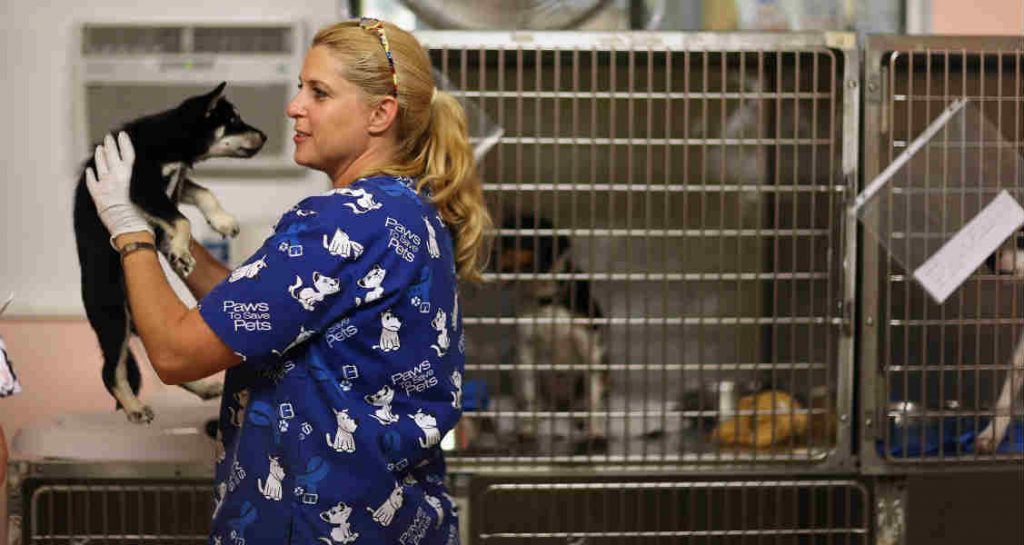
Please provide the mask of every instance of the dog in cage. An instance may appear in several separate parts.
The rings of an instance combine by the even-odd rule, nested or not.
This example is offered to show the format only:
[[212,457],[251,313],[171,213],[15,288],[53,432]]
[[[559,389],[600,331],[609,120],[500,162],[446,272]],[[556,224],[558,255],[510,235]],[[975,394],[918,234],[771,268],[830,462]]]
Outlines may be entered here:
[[[982,453],[994,453],[1005,437],[1012,419],[1013,400],[1020,392],[1024,383],[1024,330],[1016,343],[1012,358],[1011,368],[1006,377],[1000,394],[994,407],[994,415],[992,421],[978,436],[975,443],[976,451]],[[1014,243],[1007,244],[987,259],[987,266],[997,274],[1013,275],[1018,279],[1024,279],[1024,229],[1014,236]]]
[[[567,236],[554,234],[552,222],[529,214],[509,214],[502,224],[503,233],[515,233],[521,229],[532,229],[544,234],[525,235],[503,234],[495,244],[497,269],[501,273],[525,274],[530,277],[520,284],[526,295],[516,314],[517,321],[515,354],[516,370],[515,398],[519,412],[552,411],[588,411],[589,418],[573,420],[572,425],[582,433],[572,446],[576,454],[607,450],[606,411],[609,381],[604,327],[591,323],[580,323],[579,319],[603,318],[600,306],[592,296],[590,283],[572,261],[570,241]],[[517,419],[517,435],[521,444],[527,446],[535,444],[537,432],[535,419],[529,415]],[[551,276],[573,274],[571,280]]]

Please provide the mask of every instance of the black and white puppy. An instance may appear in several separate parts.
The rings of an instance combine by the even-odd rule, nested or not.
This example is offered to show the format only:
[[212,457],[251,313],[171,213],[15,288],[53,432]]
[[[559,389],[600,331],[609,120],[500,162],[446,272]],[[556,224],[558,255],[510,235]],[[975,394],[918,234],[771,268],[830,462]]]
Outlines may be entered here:
[[[1024,330],[1016,344],[1012,358],[1011,368],[1007,374],[999,397],[994,407],[994,417],[988,426],[978,435],[975,445],[976,451],[982,453],[991,453],[996,451],[1003,440],[1014,415],[1011,414],[1014,397],[1018,395],[1024,385]],[[990,257],[987,262],[989,268],[998,274],[1009,274],[1024,280],[1024,229],[1015,235],[1015,241],[1007,244]],[[1017,403],[1017,409],[1022,406]]]
[[[570,323],[575,318],[602,318],[601,308],[592,296],[588,279],[545,279],[541,277],[524,283],[528,295],[517,313],[516,376],[519,380],[515,393],[519,412],[587,410],[592,415],[586,420],[586,436],[572,446],[578,454],[607,449],[606,416],[609,375],[605,367],[607,352],[602,328],[592,324]],[[514,235],[517,229],[552,230],[551,221],[526,214],[508,216],[502,226],[504,233],[496,242],[497,268],[500,273],[539,274],[580,274],[572,260],[569,238],[560,234]],[[533,442],[536,432],[532,415],[517,418],[520,441]],[[575,421],[576,427],[583,427],[581,421]]]
[[[234,217],[225,211],[211,192],[190,179],[191,168],[195,163],[211,157],[251,157],[261,149],[266,140],[266,134],[242,121],[235,107],[223,96],[226,83],[221,83],[212,92],[187,98],[174,108],[133,120],[114,132],[127,131],[136,152],[130,188],[130,198],[154,227],[159,247],[177,273],[186,277],[196,264],[189,250],[190,224],[177,208],[179,204],[196,205],[214,230],[226,237],[238,235],[238,224]],[[119,255],[109,244],[110,234],[101,222],[85,182],[85,168],[96,168],[91,157],[83,166],[75,194],[74,225],[81,273],[83,302],[88,320],[98,337],[104,361],[102,375],[105,386],[132,422],[145,423],[153,419],[153,411],[137,399],[140,384],[139,368],[128,347],[133,329],[128,307]],[[181,385],[204,399],[220,395],[221,385],[199,382]]]

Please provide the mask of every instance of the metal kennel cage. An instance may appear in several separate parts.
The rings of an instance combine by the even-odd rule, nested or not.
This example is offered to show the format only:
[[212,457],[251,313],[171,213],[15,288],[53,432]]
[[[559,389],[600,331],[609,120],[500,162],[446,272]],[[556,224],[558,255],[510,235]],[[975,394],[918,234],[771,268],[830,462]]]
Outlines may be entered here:
[[96,542],[125,544],[160,543],[202,544],[207,542],[211,515],[214,505],[212,481],[212,465],[189,464],[82,462],[19,462],[12,465],[9,484],[12,513],[20,514],[20,544],[82,545]]
[[862,424],[861,454],[865,470],[876,472],[967,466],[977,469],[980,462],[1021,462],[1024,437],[1024,406],[1015,399],[1007,415],[1013,418],[1006,441],[996,453],[978,453],[974,440],[996,413],[994,404],[1011,368],[1011,357],[1024,329],[1024,288],[1018,275],[998,275],[982,265],[941,304],[931,298],[897,257],[912,248],[931,248],[952,234],[940,227],[953,215],[968,219],[1002,193],[1024,203],[1024,42],[1019,37],[987,38],[873,36],[867,40],[865,57],[864,180],[871,180],[892,163],[931,125],[941,129],[890,181],[880,205],[886,207],[891,228],[878,240],[865,235],[863,253],[861,346]]
[[608,479],[601,482],[531,482],[482,479],[475,488],[470,503],[472,544],[582,544],[593,545],[631,543],[646,545],[691,542],[733,544],[775,543],[782,544],[829,543],[868,544],[872,528],[870,495],[866,487],[855,481],[826,479],[814,480],[726,480],[719,481],[629,480]]
[[857,172],[858,58],[854,35],[826,33],[761,34],[663,33],[496,33],[423,32],[419,36],[458,98],[483,112],[504,132],[480,163],[486,198],[495,220],[495,246],[484,284],[462,292],[467,363],[463,386],[464,415],[450,459],[454,468],[471,471],[506,468],[545,470],[573,463],[681,470],[706,466],[749,468],[797,463],[806,468],[842,467],[849,461],[852,270],[855,255],[843,212],[855,189]]

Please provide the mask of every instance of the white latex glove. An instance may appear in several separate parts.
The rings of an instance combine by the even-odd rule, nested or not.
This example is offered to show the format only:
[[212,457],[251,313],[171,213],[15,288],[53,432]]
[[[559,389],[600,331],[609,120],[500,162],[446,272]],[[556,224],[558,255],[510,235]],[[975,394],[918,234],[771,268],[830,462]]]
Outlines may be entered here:
[[94,201],[101,221],[111,234],[111,245],[117,236],[127,233],[145,231],[153,234],[153,229],[137,210],[134,204],[130,201],[129,192],[133,164],[135,159],[135,153],[127,133],[121,131],[116,145],[112,135],[106,135],[102,145],[97,146],[94,156],[96,170],[95,175],[90,167],[86,169],[86,179],[87,187]]

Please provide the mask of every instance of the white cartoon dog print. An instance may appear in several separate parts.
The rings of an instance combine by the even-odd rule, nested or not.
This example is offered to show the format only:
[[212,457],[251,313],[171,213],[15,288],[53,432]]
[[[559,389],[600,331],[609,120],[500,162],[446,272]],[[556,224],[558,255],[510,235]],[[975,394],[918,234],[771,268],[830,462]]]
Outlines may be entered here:
[[458,516],[459,508],[454,497],[443,491],[442,494],[448,502],[452,513],[455,518],[459,517]]
[[383,526],[388,526],[394,518],[395,514],[403,503],[403,491],[400,483],[397,483],[391,494],[378,509],[374,510],[369,507],[366,508],[372,515],[373,520]]
[[440,257],[440,251],[436,239],[436,232],[427,217],[423,217],[424,223],[428,232],[428,244],[427,246],[429,254],[431,258],[436,258]]
[[454,370],[450,378],[451,382],[455,389],[452,393],[453,400],[452,401],[452,407],[456,409],[461,409],[462,405],[462,375],[458,370]]
[[402,326],[401,320],[388,309],[381,314],[380,317],[382,328],[379,344],[374,346],[384,352],[398,351],[401,345],[400,340],[399,331]]
[[436,343],[431,345],[435,350],[439,357],[444,356],[450,346],[450,339],[447,328],[447,315],[444,310],[439,308],[434,318],[431,323],[432,327],[438,332],[438,337]]
[[300,324],[300,331],[291,343],[281,351],[271,350],[274,354],[280,356],[288,352],[288,351],[302,343],[317,332],[314,330],[306,330],[303,325]]
[[277,457],[271,456],[269,458],[270,465],[269,466],[267,482],[264,484],[261,479],[257,479],[258,488],[265,498],[269,500],[280,501],[282,498],[282,481],[285,477],[285,473],[283,467],[281,466]]
[[345,203],[345,206],[349,207],[355,214],[360,215],[381,208],[381,203],[374,201],[374,195],[363,189],[340,188],[331,191],[331,193],[357,198],[356,202],[352,203]]
[[332,278],[322,275],[318,272],[314,272],[312,277],[313,279],[313,286],[303,288],[303,281],[297,274],[295,283],[289,287],[289,292],[293,298],[297,300],[303,307],[307,311],[314,311],[316,303],[323,301],[327,295],[331,295],[340,291],[340,283],[338,279]]
[[359,537],[359,533],[352,531],[348,520],[353,510],[343,502],[339,502],[336,506],[320,514],[321,519],[335,527],[331,531],[330,538],[322,537],[319,540],[329,545],[333,545],[337,543],[346,544],[352,543]]
[[443,524],[444,516],[444,512],[442,504],[440,500],[436,497],[428,495],[425,495],[424,498],[427,503],[434,509],[437,514],[437,522],[435,525],[435,529],[439,528]]
[[373,267],[363,278],[357,281],[357,285],[362,288],[370,291],[361,299],[356,297],[356,306],[360,305],[365,302],[368,303],[379,299],[383,293],[383,289],[382,284],[388,272],[378,264]]
[[228,407],[230,415],[230,421],[235,427],[240,428],[244,421],[245,413],[250,397],[248,388],[237,391],[233,396],[239,406],[237,410],[233,407]]
[[325,434],[328,446],[332,448],[337,452],[353,453],[356,449],[355,441],[353,434],[356,430],[358,426],[356,421],[348,415],[348,409],[340,411],[335,410],[337,424],[337,428],[333,439],[329,433]]
[[248,264],[239,267],[232,272],[229,278],[229,283],[233,283],[242,279],[247,279],[256,278],[261,270],[267,267],[266,260],[266,254],[258,260]]
[[362,245],[350,239],[348,235],[338,227],[329,242],[326,234],[323,235],[323,247],[328,250],[330,255],[341,257],[345,259],[357,259],[362,255],[364,248]]
[[212,518],[215,519],[222,505],[227,493],[227,486],[226,482],[221,482],[216,486],[215,493],[215,509],[214,507]]
[[385,384],[378,392],[364,397],[365,401],[371,405],[377,408],[371,416],[380,423],[385,426],[399,421],[399,416],[392,413],[391,406],[395,391]]
[[424,433],[424,437],[421,437],[419,441],[422,448],[430,448],[440,443],[441,439],[440,432],[437,426],[436,418],[428,413],[423,412],[420,408],[415,415],[408,415],[421,429]]

